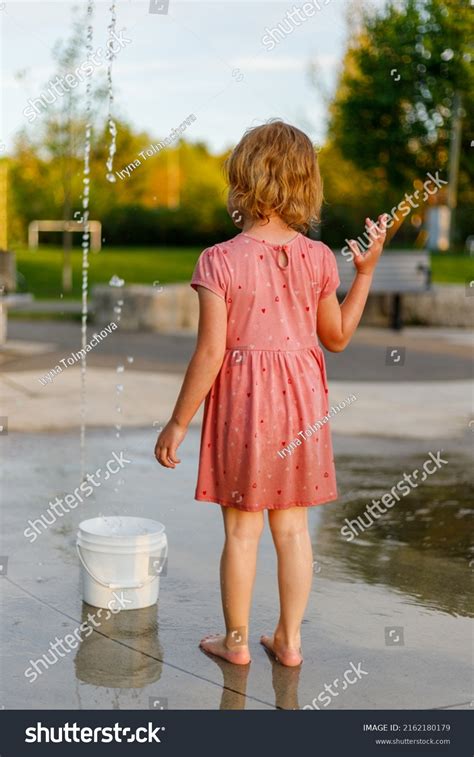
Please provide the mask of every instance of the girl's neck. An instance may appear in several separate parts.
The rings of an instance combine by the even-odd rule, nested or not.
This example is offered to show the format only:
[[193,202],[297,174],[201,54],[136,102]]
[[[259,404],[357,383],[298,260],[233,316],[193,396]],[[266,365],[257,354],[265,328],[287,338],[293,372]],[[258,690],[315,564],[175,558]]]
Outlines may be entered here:
[[277,217],[270,217],[269,222],[261,221],[252,221],[245,222],[243,229],[243,233],[258,239],[272,243],[279,244],[288,242],[298,234],[294,229],[290,227]]

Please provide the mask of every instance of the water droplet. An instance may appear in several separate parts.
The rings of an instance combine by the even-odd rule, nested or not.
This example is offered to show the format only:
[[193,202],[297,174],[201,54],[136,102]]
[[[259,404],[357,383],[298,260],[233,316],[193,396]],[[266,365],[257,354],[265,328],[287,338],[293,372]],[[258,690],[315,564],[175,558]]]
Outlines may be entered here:
[[443,61],[447,61],[451,60],[454,56],[454,52],[452,49],[448,48],[441,53],[441,58]]
[[116,372],[119,373],[123,373],[124,371],[124,366],[122,365],[118,365],[116,369]]
[[[81,356],[80,415],[81,419],[80,430],[80,457],[81,477],[84,478],[85,463],[86,421],[86,355],[88,308],[88,266],[89,244],[90,235],[85,231],[83,235],[82,262],[82,281],[83,285],[81,331],[81,343],[83,352]],[[82,205],[82,215],[86,228],[89,220],[89,181],[90,169],[91,139],[92,89],[91,79],[87,79],[85,97],[85,110],[86,124],[83,157],[83,167],[82,182],[83,186]],[[92,1],[88,0],[87,8],[86,37],[86,55],[89,60],[93,53],[93,15],[94,7]]]
[[123,392],[124,389],[124,385],[122,384],[118,384],[117,383],[116,388],[117,393]]
[[109,282],[109,286],[120,288],[124,286],[125,282],[125,281],[115,274],[110,280]]
[[128,356],[127,358],[127,362],[131,364],[132,363],[134,362],[134,358],[132,356]]

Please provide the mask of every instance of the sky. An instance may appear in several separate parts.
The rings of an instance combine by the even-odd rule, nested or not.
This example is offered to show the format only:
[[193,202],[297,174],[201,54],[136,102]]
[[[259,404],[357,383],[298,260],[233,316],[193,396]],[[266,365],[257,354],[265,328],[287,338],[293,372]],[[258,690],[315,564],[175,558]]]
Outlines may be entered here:
[[[197,118],[186,131],[186,139],[205,141],[216,153],[236,143],[246,128],[274,117],[281,117],[304,129],[316,144],[323,143],[326,127],[326,96],[333,91],[347,38],[346,12],[349,0],[319,0],[320,8],[311,17],[301,10],[284,28],[291,30],[271,49],[265,34],[284,20],[287,12],[305,6],[305,2],[254,2],[249,0],[212,2],[169,0],[168,13],[150,13],[150,0],[117,0],[117,27],[128,41],[118,54],[113,67],[116,113],[138,129],[147,131],[155,138],[166,136],[191,113]],[[85,8],[86,2],[0,0],[1,77],[0,140],[6,150],[10,149],[15,133],[29,122],[23,113],[29,98],[37,98],[56,72],[51,50],[57,41],[69,37],[73,7]],[[106,46],[110,1],[95,0],[93,49]],[[317,63],[318,88],[312,84],[309,72],[310,62]],[[371,5],[380,6],[384,0],[371,0]],[[106,72],[103,66],[97,69],[99,77]],[[29,128],[34,129],[40,117]]]

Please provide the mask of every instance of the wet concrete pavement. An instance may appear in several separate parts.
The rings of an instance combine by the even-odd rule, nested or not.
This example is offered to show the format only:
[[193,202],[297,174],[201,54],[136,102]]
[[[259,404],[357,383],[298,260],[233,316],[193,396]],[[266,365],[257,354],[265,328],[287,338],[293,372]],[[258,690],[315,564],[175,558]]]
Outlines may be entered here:
[[[326,355],[329,377],[334,380],[391,382],[453,380],[472,379],[472,352],[474,337],[469,330],[409,327],[398,333],[388,329],[360,327],[349,346],[343,353]],[[11,372],[30,370],[39,372],[49,370],[73,350],[80,350],[80,332],[78,323],[67,321],[29,321],[10,319],[8,328],[9,348],[0,353],[1,371]],[[109,368],[115,366],[117,355],[134,355],[134,370],[170,372],[182,371],[191,357],[195,342],[194,333],[159,334],[148,332],[121,332],[119,328],[87,356],[90,367]],[[94,324],[89,324],[90,337],[94,332]],[[29,348],[32,342],[37,348],[32,352]],[[391,356],[392,350],[398,351]]]
[[[9,708],[226,709],[304,708],[338,678],[328,709],[468,708],[473,698],[471,682],[472,554],[470,550],[468,520],[472,503],[469,433],[443,442],[443,455],[449,462],[349,544],[339,533],[345,518],[357,518],[373,497],[379,497],[438,449],[432,439],[398,440],[335,436],[335,445],[340,501],[311,509],[311,529],[315,562],[313,588],[303,627],[304,662],[300,670],[288,670],[271,660],[258,642],[259,633],[272,630],[278,612],[274,554],[267,528],[261,543],[251,627],[252,664],[242,670],[213,660],[197,648],[202,635],[222,629],[217,565],[223,536],[219,507],[193,501],[199,438],[198,429],[192,428],[182,446],[180,471],[166,471],[153,462],[154,428],[124,429],[118,441],[113,428],[89,430],[86,470],[93,471],[121,449],[132,462],[122,471],[123,485],[105,481],[84,504],[60,518],[32,543],[22,535],[29,519],[40,516],[52,498],[73,491],[79,483],[79,448],[77,431],[29,434],[10,433],[1,440],[4,463],[4,491],[2,555],[9,556],[7,574],[1,581],[3,599],[1,632],[3,653],[1,706]],[[99,515],[126,514],[158,519],[166,525],[170,548],[167,576],[162,578],[158,607],[122,612],[101,624],[93,633],[31,683],[23,674],[29,663],[47,653],[51,642],[75,631],[93,609],[81,603],[79,568],[74,545],[79,521]],[[340,681],[352,662],[360,677],[344,689]]]
[[[183,462],[178,472],[164,471],[152,459],[156,428],[169,414],[194,342],[193,335],[113,334],[89,355],[86,471],[93,471],[122,450],[130,461],[120,480],[104,482],[84,504],[60,518],[31,544],[23,534],[29,519],[39,517],[51,500],[75,489],[79,482],[79,367],[70,367],[50,385],[41,387],[37,379],[78,346],[78,323],[10,321],[8,346],[2,353],[2,416],[8,416],[9,432],[0,436],[3,465],[3,523],[0,553],[9,561],[1,563],[3,676],[0,706],[8,708],[58,708],[288,709],[304,707],[331,686],[330,709],[468,708],[473,700],[471,670],[472,583],[474,567],[468,516],[472,515],[472,429],[470,418],[471,335],[458,330],[408,329],[400,334],[378,329],[361,329],[347,352],[327,356],[332,404],[354,393],[358,400],[333,420],[340,500],[309,511],[315,564],[312,594],[303,626],[304,664],[294,671],[273,662],[258,643],[259,634],[272,630],[278,613],[274,552],[267,528],[261,544],[251,628],[252,664],[243,669],[209,658],[197,648],[201,636],[222,629],[217,565],[223,536],[219,507],[193,501],[199,443],[199,429],[193,425],[180,451]],[[24,673],[33,661],[48,653],[50,643],[74,632],[94,609],[82,604],[79,567],[74,544],[79,521],[99,515],[128,514],[158,519],[166,525],[170,548],[168,572],[162,580],[158,607],[118,613],[96,629],[31,683]],[[341,534],[342,525],[363,515],[364,509],[440,448],[449,462],[349,543]],[[121,438],[116,438],[117,368],[126,365],[121,403]],[[356,682],[344,688],[341,678],[353,665],[360,672]],[[398,348],[404,360],[387,365],[387,349]]]

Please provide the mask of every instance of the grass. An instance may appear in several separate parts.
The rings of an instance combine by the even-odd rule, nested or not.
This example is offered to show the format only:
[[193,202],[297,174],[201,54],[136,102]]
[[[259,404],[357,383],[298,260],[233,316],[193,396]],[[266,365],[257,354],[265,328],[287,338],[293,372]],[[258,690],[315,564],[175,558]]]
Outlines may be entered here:
[[[154,281],[159,280],[160,284],[179,282],[189,282],[197,259],[201,249],[197,247],[186,248],[178,247],[158,247],[154,248],[141,247],[137,248],[104,248],[99,254],[91,253],[89,259],[89,285],[108,283],[114,274],[124,279],[127,284],[136,283],[152,285]],[[62,250],[57,247],[40,247],[36,252],[21,248],[16,251],[17,268],[20,275],[21,290],[30,292],[37,299],[58,299],[62,291],[61,277],[62,265]],[[432,255],[432,265],[433,283],[464,283],[469,280],[474,280],[474,259],[464,255],[438,255]],[[79,299],[81,295],[81,265],[82,255],[80,249],[72,252],[73,280],[73,291],[64,297],[68,299]]]
[[[199,247],[187,248],[179,247],[141,248],[105,248],[99,253],[89,253],[89,285],[108,283],[112,276],[116,275],[125,280],[126,284],[136,283],[152,285],[157,280],[162,284],[183,281],[189,282],[197,259],[201,251]],[[62,249],[54,247],[40,247],[36,252],[24,248],[16,250],[17,269],[20,275],[21,290],[30,292],[37,299],[57,299],[62,292]],[[80,249],[71,253],[73,274],[73,291],[64,296],[69,299],[79,299],[81,295],[81,275],[82,253]]]
[[454,283],[463,284],[474,279],[474,257],[470,257],[466,255],[435,254],[431,256],[432,273],[433,283]]

